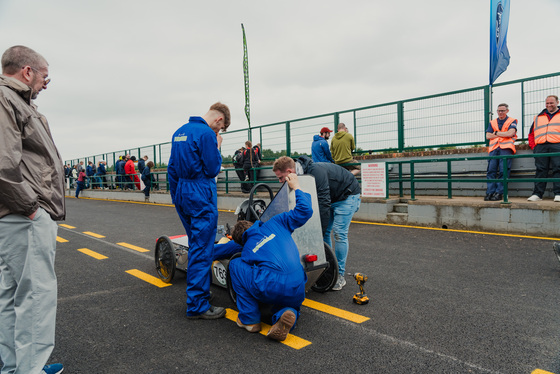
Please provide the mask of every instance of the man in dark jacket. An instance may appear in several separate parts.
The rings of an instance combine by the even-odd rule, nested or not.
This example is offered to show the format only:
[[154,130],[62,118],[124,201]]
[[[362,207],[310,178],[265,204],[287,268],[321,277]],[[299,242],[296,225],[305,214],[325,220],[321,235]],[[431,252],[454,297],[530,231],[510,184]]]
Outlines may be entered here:
[[0,172],[0,355],[3,364],[2,373],[42,373],[53,374],[63,372],[62,364],[45,365],[54,347],[57,298],[57,281],[54,267],[58,226],[55,221],[65,220],[65,212],[63,163],[52,138],[47,120],[37,109],[33,101],[42,90],[46,89],[49,82],[49,65],[43,57],[31,49],[24,46],[14,46],[5,51],[1,58],[2,72],[0,76],[0,157],[2,161]]
[[335,252],[339,265],[339,276],[333,290],[341,290],[346,283],[344,278],[345,266],[348,250],[348,231],[353,214],[360,208],[360,186],[353,174],[342,167],[332,163],[315,163],[306,156],[300,156],[296,162],[291,158],[284,156],[274,161],[273,170],[280,182],[284,182],[287,175],[291,173],[313,175],[315,179],[322,228],[325,242],[331,247],[331,232],[335,233]]
[[117,186],[122,189],[125,189],[126,185],[125,180],[125,165],[126,161],[125,160],[126,156],[121,156],[117,162],[116,165],[117,182]]

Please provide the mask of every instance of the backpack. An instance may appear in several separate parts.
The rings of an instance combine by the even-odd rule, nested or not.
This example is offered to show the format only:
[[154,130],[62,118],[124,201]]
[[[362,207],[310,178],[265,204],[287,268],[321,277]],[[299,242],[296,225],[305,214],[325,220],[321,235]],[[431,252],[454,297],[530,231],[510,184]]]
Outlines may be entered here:
[[242,163],[243,159],[243,153],[238,151],[234,154],[233,158],[233,162],[236,163]]

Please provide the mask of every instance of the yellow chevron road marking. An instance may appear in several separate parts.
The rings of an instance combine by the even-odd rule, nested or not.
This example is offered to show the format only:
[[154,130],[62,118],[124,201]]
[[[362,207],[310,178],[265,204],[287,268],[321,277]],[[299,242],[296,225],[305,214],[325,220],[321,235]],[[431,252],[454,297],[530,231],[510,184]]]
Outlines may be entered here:
[[363,316],[334,307],[314,301],[309,299],[305,299],[302,305],[340,318],[356,323],[363,323],[371,318]]
[[64,227],[70,229],[76,229],[74,228],[76,227],[65,224],[59,224],[59,226]]
[[[292,334],[288,334],[287,339],[279,343],[281,343],[298,350],[312,344],[311,342],[304,339],[298,337]],[[238,316],[238,312],[229,308],[226,308],[226,318],[232,321],[236,322]],[[261,322],[262,331],[261,329],[260,334],[266,336],[271,327],[270,325]]]
[[105,238],[105,236],[91,232],[87,231],[83,232],[84,234],[97,238]]
[[164,282],[160,279],[136,269],[130,269],[132,270],[128,270],[125,272],[140,279],[144,281],[160,288],[171,286],[171,283],[166,283]]
[[86,248],[82,248],[80,249],[76,249],[80,252],[97,259],[100,260],[107,259],[108,257],[98,253]]
[[140,252],[150,252],[150,250],[140,247],[130,244],[123,242],[118,242],[120,243],[115,243],[117,244],[124,247]]
[[68,242],[68,240],[60,237],[58,235],[56,241],[62,243]]

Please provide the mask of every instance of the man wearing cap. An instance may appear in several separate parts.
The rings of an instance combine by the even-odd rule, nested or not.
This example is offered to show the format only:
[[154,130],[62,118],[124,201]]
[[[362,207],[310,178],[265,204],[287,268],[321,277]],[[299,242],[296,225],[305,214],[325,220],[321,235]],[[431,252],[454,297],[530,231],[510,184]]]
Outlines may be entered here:
[[332,131],[327,127],[323,127],[320,131],[320,135],[314,135],[312,146],[312,158],[313,162],[325,162],[336,163],[332,157],[327,140],[328,140]]

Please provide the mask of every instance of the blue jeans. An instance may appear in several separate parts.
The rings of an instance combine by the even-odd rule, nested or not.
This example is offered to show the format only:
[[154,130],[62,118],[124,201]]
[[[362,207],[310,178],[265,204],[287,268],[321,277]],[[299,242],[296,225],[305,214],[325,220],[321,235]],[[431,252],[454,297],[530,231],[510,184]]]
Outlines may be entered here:
[[336,202],[331,204],[331,211],[329,223],[323,239],[325,243],[327,243],[332,249],[331,240],[331,230],[334,234],[334,238],[335,244],[334,249],[336,257],[338,261],[339,273],[344,276],[345,271],[345,265],[348,252],[348,232],[353,214],[359,210],[361,200],[359,194],[351,195],[345,200]]
[[[503,176],[503,163],[504,159],[488,159],[487,175],[487,179],[501,179]],[[503,183],[499,182],[488,182],[486,194],[489,195],[496,193],[503,194]],[[504,149],[498,148],[489,153],[489,156],[514,155],[512,149]],[[507,172],[506,179],[511,171],[511,167],[513,159],[509,158],[507,161]]]

